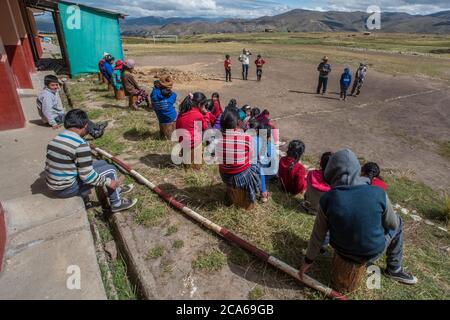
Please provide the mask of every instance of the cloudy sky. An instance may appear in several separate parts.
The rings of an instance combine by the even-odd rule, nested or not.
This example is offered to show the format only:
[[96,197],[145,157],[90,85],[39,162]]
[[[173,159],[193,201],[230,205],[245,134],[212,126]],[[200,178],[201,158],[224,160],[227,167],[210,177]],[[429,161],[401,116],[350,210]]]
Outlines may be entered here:
[[412,14],[426,14],[446,10],[450,10],[450,0],[281,0],[277,1],[267,0],[68,0],[75,2],[118,11],[128,14],[133,17],[148,16],[179,17],[190,17],[195,16],[214,17],[252,18],[267,15],[275,15],[296,8],[308,9],[324,11],[328,10],[347,11],[354,11],[358,10],[365,11],[370,5],[379,5],[382,11],[391,11],[406,12]]

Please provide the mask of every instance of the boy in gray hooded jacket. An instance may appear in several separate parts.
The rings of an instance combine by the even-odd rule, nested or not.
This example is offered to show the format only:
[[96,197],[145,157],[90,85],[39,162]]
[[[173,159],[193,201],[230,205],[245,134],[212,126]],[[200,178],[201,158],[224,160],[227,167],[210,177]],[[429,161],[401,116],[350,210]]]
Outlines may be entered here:
[[360,175],[361,169],[358,159],[350,149],[342,149],[334,154],[327,165],[324,175],[325,179],[330,185],[332,189],[321,197],[320,204],[304,261],[299,269],[301,278],[319,254],[322,245],[328,231],[330,236],[330,244],[338,255],[347,260],[357,263],[374,263],[386,250],[386,264],[385,275],[405,284],[416,284],[418,279],[402,269],[403,235],[403,223],[401,219],[394,211],[388,197],[383,189],[370,185],[369,179]]

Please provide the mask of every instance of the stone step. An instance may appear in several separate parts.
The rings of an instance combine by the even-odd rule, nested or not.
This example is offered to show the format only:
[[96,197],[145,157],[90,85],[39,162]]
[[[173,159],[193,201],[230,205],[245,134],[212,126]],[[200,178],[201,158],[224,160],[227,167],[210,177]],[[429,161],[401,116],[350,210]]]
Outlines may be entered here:
[[[4,266],[0,278],[0,299],[107,299],[103,286],[87,215],[81,198],[59,199],[53,199],[41,194],[36,194],[2,202],[5,213],[7,234],[7,240]],[[79,290],[75,279],[79,270]]]

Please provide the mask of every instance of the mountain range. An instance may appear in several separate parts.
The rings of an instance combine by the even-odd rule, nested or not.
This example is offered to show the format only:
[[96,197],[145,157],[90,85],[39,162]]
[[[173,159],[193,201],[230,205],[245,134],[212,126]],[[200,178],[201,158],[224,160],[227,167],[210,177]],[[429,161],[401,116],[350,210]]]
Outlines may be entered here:
[[[296,9],[274,16],[266,16],[254,19],[214,19],[197,17],[189,18],[169,18],[155,17],[127,18],[121,24],[122,34],[126,36],[141,36],[146,37],[154,35],[181,35],[227,33],[260,32],[268,31],[291,32],[367,32],[366,21],[369,15],[365,12],[349,12],[331,11],[325,12]],[[406,13],[386,12],[381,13],[381,32],[412,33],[428,33],[443,34],[450,33],[450,10],[426,15],[411,15]],[[38,30],[49,25],[38,23]]]

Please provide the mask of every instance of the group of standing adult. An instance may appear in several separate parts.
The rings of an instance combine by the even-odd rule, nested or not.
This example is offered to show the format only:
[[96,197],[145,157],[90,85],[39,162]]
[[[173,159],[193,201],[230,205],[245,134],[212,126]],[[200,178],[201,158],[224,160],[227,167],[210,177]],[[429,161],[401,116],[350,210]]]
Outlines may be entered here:
[[[319,79],[316,94],[326,94],[328,85],[329,74],[330,74],[332,70],[330,62],[329,64],[329,59],[326,55],[322,60],[317,69],[319,73]],[[361,89],[364,83],[367,71],[367,65],[361,62],[355,74],[353,82],[353,86],[350,95],[353,96],[357,96],[361,93]],[[346,99],[347,92],[351,84],[352,80],[351,72],[349,67],[346,67],[340,79],[341,98]]]

